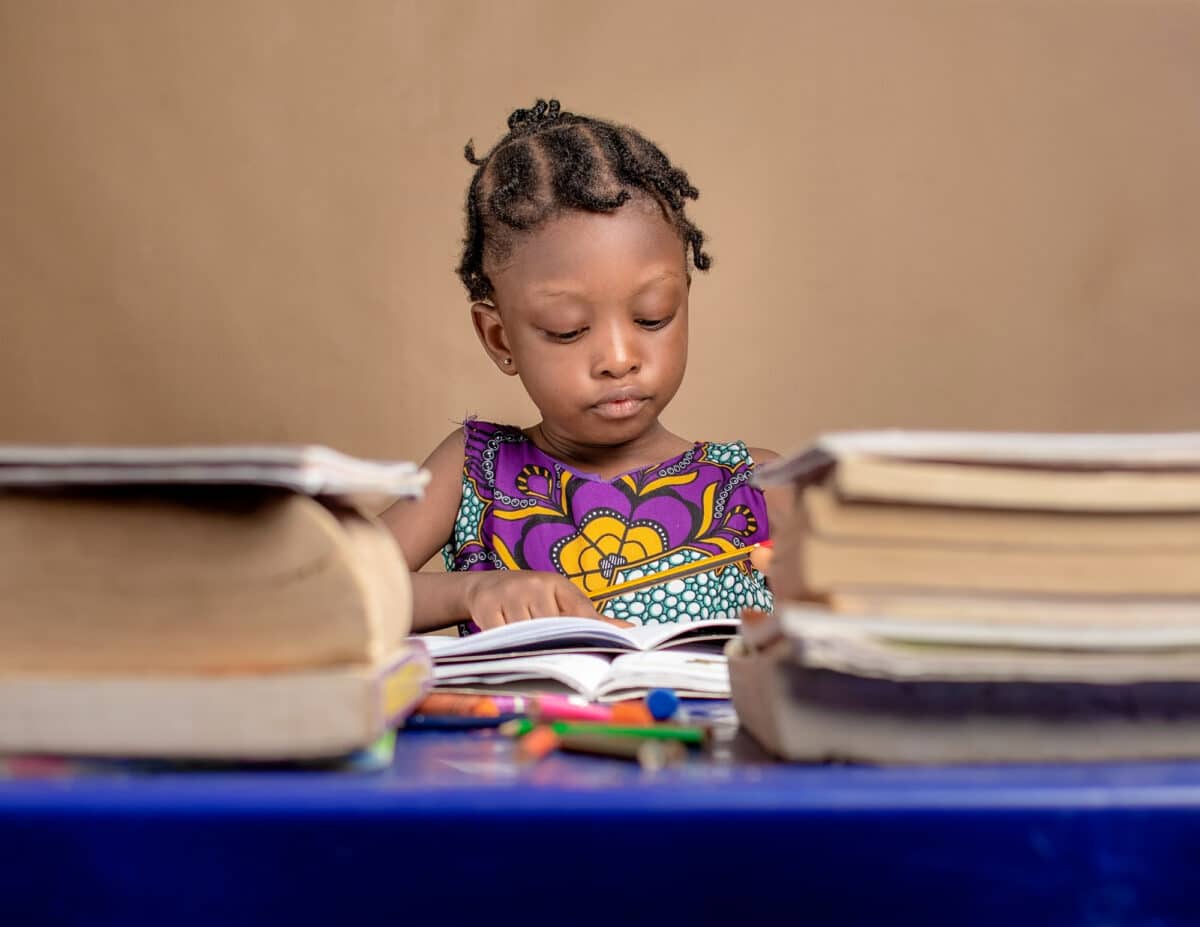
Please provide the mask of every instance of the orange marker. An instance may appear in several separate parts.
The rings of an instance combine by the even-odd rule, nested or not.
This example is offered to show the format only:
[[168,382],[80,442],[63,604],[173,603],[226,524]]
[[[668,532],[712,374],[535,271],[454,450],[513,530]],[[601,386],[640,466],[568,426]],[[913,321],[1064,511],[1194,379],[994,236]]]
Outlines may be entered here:
[[516,746],[518,759],[524,763],[535,763],[557,748],[559,741],[558,736],[550,726],[542,725],[535,727],[519,739]]
[[648,725],[656,722],[644,702],[638,701],[620,702],[612,705],[611,723],[619,725]]
[[473,716],[478,706],[487,700],[485,697],[479,696],[437,692],[427,695],[414,710],[415,714],[438,716],[447,716],[466,717]]

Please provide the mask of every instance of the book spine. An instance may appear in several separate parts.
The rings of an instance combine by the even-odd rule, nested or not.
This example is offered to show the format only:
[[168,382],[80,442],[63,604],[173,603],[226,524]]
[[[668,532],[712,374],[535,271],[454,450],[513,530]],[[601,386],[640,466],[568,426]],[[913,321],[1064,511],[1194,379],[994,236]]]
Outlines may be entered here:
[[409,649],[406,653],[380,672],[378,684],[379,694],[377,698],[384,725],[394,725],[405,719],[427,694],[433,685],[433,663],[428,651],[418,640],[410,640]]

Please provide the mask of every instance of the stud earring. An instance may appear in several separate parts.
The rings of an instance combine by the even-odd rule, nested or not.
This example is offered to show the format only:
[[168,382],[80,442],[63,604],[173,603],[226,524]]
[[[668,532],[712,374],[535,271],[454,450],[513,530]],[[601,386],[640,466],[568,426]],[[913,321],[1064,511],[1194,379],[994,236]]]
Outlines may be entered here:
[[503,360],[503,364],[506,366],[511,366],[512,362],[512,357],[505,357]]

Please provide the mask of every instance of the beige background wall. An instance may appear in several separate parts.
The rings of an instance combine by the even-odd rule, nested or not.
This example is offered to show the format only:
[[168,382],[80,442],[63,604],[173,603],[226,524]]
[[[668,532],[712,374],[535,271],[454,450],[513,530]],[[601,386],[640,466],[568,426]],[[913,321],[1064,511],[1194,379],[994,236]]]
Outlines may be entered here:
[[823,429],[884,425],[1072,429],[1200,428],[1200,108],[1200,4],[1159,0],[1004,2],[909,0],[843,3],[611,2],[29,2],[0,0],[0,441],[319,441],[364,454],[420,457],[466,413],[526,423],[532,414],[517,385],[483,362],[456,277],[462,198],[471,171],[459,154],[468,136],[490,146],[510,109],[553,93],[568,108],[630,122],[658,141],[703,191],[695,212],[718,263],[693,286],[693,349],[689,378],[667,418],[689,437],[735,437],[788,451]]

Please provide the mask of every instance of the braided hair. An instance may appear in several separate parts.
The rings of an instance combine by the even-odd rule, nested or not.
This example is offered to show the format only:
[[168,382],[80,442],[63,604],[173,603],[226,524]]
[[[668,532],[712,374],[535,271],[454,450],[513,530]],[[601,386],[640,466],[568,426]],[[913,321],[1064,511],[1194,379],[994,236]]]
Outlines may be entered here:
[[645,195],[656,201],[691,252],[692,264],[700,271],[711,267],[711,257],[703,250],[704,234],[686,217],[684,200],[699,197],[684,171],[673,166],[661,150],[634,129],[561,110],[558,100],[538,100],[531,109],[517,109],[508,117],[508,133],[482,158],[477,158],[473,141],[465,145],[465,158],[477,168],[469,188],[466,204],[466,233],[458,273],[473,301],[490,298],[494,287],[483,269],[485,253],[496,260],[506,260],[520,233],[531,232],[548,220],[568,210],[611,213],[637,195]]

